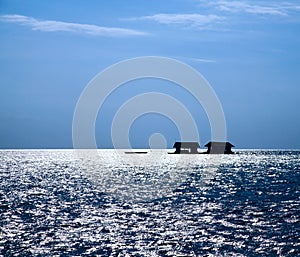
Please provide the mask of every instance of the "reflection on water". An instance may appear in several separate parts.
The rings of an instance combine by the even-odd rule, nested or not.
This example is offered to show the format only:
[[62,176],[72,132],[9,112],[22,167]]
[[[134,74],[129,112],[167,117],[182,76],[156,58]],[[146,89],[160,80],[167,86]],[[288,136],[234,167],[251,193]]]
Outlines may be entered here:
[[[76,156],[79,161],[80,171],[102,192],[113,194],[113,197],[123,200],[133,202],[143,202],[148,201],[166,196],[170,194],[183,183],[184,183],[195,170],[201,169],[201,181],[204,186],[214,175],[219,165],[223,162],[228,160],[222,156],[210,155],[173,155],[164,150],[152,150],[145,154],[126,154],[124,150],[100,150],[97,152],[86,150],[76,150]],[[200,187],[200,178],[197,182]]]
[[210,156],[204,155],[169,155],[165,153],[154,153],[144,156],[117,154],[113,151],[101,151],[98,160],[86,154],[81,161],[75,160],[72,150],[50,151],[0,151],[0,255],[14,256],[39,255],[80,255],[121,256],[179,256],[296,256],[300,254],[299,226],[300,206],[300,164],[299,151],[242,151],[235,155]]

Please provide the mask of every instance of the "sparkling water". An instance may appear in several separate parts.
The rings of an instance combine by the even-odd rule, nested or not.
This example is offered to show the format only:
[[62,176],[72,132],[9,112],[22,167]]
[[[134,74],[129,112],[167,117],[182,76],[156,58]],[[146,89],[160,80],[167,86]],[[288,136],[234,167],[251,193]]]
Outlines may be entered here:
[[125,154],[124,151],[100,150],[96,156],[86,151],[79,153],[72,150],[2,150],[0,154],[0,256],[153,256],[300,256],[300,151],[251,150],[239,151],[233,155],[173,155],[163,151],[155,151],[145,154]]

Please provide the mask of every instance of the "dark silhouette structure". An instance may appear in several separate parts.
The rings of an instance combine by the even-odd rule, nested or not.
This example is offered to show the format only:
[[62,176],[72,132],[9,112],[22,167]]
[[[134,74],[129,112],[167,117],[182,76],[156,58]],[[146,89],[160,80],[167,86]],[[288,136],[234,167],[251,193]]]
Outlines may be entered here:
[[232,154],[235,152],[232,152],[231,148],[235,146],[228,142],[212,142],[212,141],[205,145],[205,147],[208,147],[207,154]]
[[198,142],[175,142],[173,147],[176,148],[174,154],[198,154],[198,148],[200,148],[200,146]]
[[135,151],[126,151],[125,154],[146,154],[149,152],[145,151],[137,151],[139,152]]

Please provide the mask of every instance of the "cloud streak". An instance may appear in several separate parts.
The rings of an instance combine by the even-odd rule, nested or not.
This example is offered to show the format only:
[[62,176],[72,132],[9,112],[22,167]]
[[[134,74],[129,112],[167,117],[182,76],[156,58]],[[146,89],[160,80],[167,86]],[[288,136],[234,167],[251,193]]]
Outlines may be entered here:
[[290,11],[299,11],[300,9],[300,5],[296,5],[288,2],[282,2],[284,3],[268,1],[267,3],[263,4],[256,4],[252,1],[251,5],[249,2],[245,1],[228,1],[224,0],[226,1],[217,1],[206,3],[210,6],[213,6],[219,10],[234,13],[244,13],[260,15],[267,15],[286,16],[288,15]]
[[212,59],[198,58],[190,58],[191,61],[199,62],[208,63],[216,63],[217,61]]
[[217,63],[217,60],[204,58],[197,58],[182,56],[169,56],[172,58],[179,59],[177,60],[182,60],[186,62],[190,62],[205,63]]
[[165,24],[169,25],[173,24],[201,28],[206,28],[210,26],[211,24],[221,22],[224,18],[220,16],[216,15],[212,15],[190,14],[172,14],[161,13],[153,15],[137,17],[135,18],[131,18],[128,20],[147,20],[156,22],[161,24]]
[[15,23],[24,26],[31,27],[32,30],[47,32],[66,32],[96,36],[106,36],[110,37],[123,36],[140,36],[148,34],[141,31],[130,29],[111,27],[106,27],[88,24],[74,23],[65,22],[52,20],[40,20],[27,16],[19,15],[14,14],[14,15],[0,15],[0,21],[5,22],[11,23]]

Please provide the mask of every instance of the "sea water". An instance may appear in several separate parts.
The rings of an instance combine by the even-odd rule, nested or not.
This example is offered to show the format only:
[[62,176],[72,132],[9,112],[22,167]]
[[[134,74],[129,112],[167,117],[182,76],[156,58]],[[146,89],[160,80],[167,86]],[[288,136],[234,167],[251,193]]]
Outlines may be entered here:
[[173,155],[163,151],[155,151],[145,154],[126,154],[122,151],[99,150],[96,157],[87,151],[82,154],[72,150],[2,150],[0,154],[0,256],[242,256],[300,256],[300,151],[250,150],[238,151],[233,155]]

